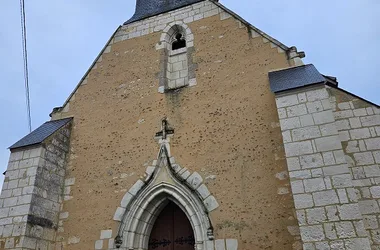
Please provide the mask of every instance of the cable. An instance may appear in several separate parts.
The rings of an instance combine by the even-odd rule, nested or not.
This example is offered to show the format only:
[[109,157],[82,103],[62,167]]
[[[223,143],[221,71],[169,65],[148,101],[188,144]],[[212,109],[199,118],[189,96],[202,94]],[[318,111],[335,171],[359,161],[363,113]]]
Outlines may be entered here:
[[30,94],[29,86],[28,67],[27,44],[26,22],[25,9],[25,5],[24,0],[20,0],[21,23],[22,39],[23,52],[24,70],[25,93],[26,101],[27,116],[28,122],[29,132],[31,132],[32,124],[31,115]]

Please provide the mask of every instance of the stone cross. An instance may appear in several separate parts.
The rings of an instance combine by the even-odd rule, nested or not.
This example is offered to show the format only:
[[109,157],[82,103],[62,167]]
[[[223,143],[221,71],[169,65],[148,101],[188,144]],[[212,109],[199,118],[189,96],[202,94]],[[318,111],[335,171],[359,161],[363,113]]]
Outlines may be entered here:
[[166,140],[169,135],[173,135],[174,133],[174,129],[170,128],[167,121],[167,119],[166,117],[162,119],[161,130],[162,131],[157,132],[155,136],[156,139],[162,140]]

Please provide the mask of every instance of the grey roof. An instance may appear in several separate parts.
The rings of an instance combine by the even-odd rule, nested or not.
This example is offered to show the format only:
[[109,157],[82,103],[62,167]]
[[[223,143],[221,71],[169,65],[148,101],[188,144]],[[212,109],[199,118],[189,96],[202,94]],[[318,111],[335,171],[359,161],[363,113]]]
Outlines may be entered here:
[[189,5],[199,2],[203,1],[205,0],[136,0],[136,8],[135,13],[132,17],[132,18],[125,22],[124,25],[130,23],[149,17],[170,11],[176,9]]
[[14,149],[22,147],[29,146],[42,143],[44,140],[58,130],[72,120],[72,118],[65,118],[65,119],[50,121],[45,123],[17,142],[8,148],[10,149]]
[[277,71],[269,72],[269,78],[271,91],[275,93],[288,90],[306,86],[315,84],[319,83],[323,83],[327,80],[318,71],[313,64],[306,65]]

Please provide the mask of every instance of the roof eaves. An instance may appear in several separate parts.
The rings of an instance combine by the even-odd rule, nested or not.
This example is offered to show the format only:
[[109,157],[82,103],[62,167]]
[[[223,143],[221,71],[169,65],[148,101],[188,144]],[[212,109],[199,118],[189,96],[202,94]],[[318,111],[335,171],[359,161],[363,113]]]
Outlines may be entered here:
[[[8,148],[8,149],[13,150],[21,148],[30,147],[37,145],[39,145],[44,142],[47,138],[63,127],[69,123],[74,119],[71,117],[62,119],[58,120],[50,121],[44,123],[40,126],[19,140]],[[49,123],[54,123],[52,122],[58,123],[56,122],[60,122],[58,126],[56,126],[53,130],[46,132],[46,129],[41,131],[40,129],[45,125]],[[42,131],[46,133],[47,134],[41,134]],[[38,139],[35,138],[37,137]]]

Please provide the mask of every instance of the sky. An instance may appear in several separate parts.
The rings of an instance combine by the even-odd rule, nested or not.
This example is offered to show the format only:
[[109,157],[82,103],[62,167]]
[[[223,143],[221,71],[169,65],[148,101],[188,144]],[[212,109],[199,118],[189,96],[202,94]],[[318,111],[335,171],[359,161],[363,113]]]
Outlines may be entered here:
[[[380,49],[376,47],[380,45],[380,0],[322,0],[316,1],[294,0],[275,0],[271,1],[253,0],[221,0],[220,2],[255,26],[288,46],[295,46],[306,53],[305,63],[313,63],[321,73],[337,77],[340,87],[375,103],[380,105]],[[88,0],[36,0],[26,1],[27,41],[29,64],[29,78],[33,130],[50,119],[49,114],[54,107],[61,106],[76,86],[116,28],[134,14],[135,0],[92,1]],[[19,1],[11,0],[1,0],[0,5],[0,112],[0,173],[6,170],[10,152],[7,148],[27,134],[28,128],[25,100]],[[4,177],[0,174],[0,183]]]

